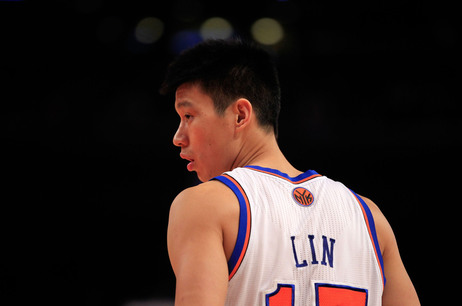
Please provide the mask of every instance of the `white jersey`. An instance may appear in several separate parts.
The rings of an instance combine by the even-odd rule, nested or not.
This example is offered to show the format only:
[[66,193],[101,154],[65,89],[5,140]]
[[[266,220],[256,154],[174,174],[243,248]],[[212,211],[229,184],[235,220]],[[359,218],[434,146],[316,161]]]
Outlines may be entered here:
[[226,305],[245,305],[324,306],[333,305],[370,306],[381,305],[382,296],[385,280],[383,273],[383,263],[378,243],[372,214],[362,199],[343,185],[313,171],[308,171],[294,178],[273,169],[253,166],[235,169],[215,178],[231,188],[239,200],[240,208],[239,230],[235,248],[228,263],[229,271],[229,284]]

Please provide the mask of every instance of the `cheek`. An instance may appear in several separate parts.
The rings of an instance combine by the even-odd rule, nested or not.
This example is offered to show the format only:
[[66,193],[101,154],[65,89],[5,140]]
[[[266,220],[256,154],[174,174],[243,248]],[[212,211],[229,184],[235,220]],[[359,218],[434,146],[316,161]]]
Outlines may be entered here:
[[212,155],[209,157],[217,166],[219,165],[223,168],[228,168],[229,164],[233,162],[234,158],[233,159],[234,154],[233,143],[232,138],[228,137],[230,136],[221,134],[214,138],[213,137],[213,141],[208,144],[208,152]]
[[230,153],[231,140],[227,134],[226,130],[222,130],[212,127],[203,133],[203,137],[201,140],[201,148],[203,156],[207,159],[206,162],[218,164],[225,163],[229,156],[231,152]]
[[193,132],[191,129],[190,140],[190,144],[194,145],[195,151],[201,158],[203,162],[209,164],[213,163],[217,166],[227,163],[227,160],[232,153],[231,149],[232,143],[233,131],[222,117],[217,119],[208,121],[205,120],[201,122],[195,128]]

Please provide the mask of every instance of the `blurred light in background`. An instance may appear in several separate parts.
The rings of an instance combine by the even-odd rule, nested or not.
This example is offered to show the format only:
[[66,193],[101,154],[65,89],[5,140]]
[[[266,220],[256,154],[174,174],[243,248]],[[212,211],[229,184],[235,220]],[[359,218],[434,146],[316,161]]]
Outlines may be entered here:
[[251,33],[254,39],[258,42],[265,45],[273,45],[278,43],[282,40],[284,36],[284,32],[281,24],[277,20],[270,18],[261,18],[253,23],[251,27]]
[[135,29],[135,37],[138,42],[145,44],[151,44],[159,40],[162,35],[164,31],[164,23],[160,19],[153,17],[148,17],[139,21]]
[[192,30],[184,30],[175,34],[172,39],[171,44],[171,49],[173,53],[178,54],[182,52],[184,50],[193,46],[202,41],[202,39],[198,31]]
[[220,17],[213,17],[204,21],[201,26],[200,30],[200,34],[204,40],[207,39],[225,39],[230,38],[233,33],[233,28],[231,24],[225,19]]

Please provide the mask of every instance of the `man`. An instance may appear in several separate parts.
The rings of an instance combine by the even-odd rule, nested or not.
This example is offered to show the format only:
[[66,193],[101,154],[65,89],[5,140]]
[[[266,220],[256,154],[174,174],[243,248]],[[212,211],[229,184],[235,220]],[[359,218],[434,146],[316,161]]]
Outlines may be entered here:
[[180,157],[188,161],[187,170],[196,172],[202,184],[185,190],[176,197],[171,207],[168,231],[168,251],[176,279],[176,305],[339,305],[420,305],[416,292],[401,260],[393,232],[385,217],[371,200],[357,195],[342,185],[312,171],[302,172],[291,166],[277,145],[277,123],[280,106],[280,92],[277,73],[268,54],[257,46],[237,41],[208,40],[186,51],[170,65],[161,92],[175,92],[175,108],[180,117],[180,123],[173,140],[173,144],[181,148]]

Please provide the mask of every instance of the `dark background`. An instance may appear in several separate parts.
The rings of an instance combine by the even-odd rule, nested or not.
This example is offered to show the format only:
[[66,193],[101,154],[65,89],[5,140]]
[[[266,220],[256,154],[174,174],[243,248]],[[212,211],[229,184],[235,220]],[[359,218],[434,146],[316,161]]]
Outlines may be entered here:
[[[160,97],[158,90],[167,66],[181,48],[197,42],[197,30],[205,19],[216,16],[226,18],[233,26],[235,35],[251,40],[250,27],[257,18],[270,17],[280,20],[285,32],[284,41],[268,48],[275,56],[280,73],[283,107],[280,119],[280,145],[290,161],[301,170],[313,169],[372,199],[379,205],[394,229],[405,264],[423,303],[427,304],[433,298],[448,298],[445,271],[454,269],[457,258],[458,235],[451,217],[457,214],[456,188],[459,184],[461,73],[459,60],[461,39],[459,10],[439,2],[398,1],[342,2],[320,1],[130,1],[77,0],[69,1],[0,1],[0,89],[2,164],[2,198],[0,206],[0,304],[5,305],[23,305],[31,302],[66,305],[121,305],[132,300],[174,297],[174,277],[169,264],[166,246],[166,230],[170,203],[179,191],[198,182],[188,171],[171,141],[178,122],[171,97]],[[134,30],[138,22],[145,17],[157,17],[164,22],[164,31],[159,40],[151,44],[142,44],[135,39]],[[178,41],[178,31],[190,33]]]

